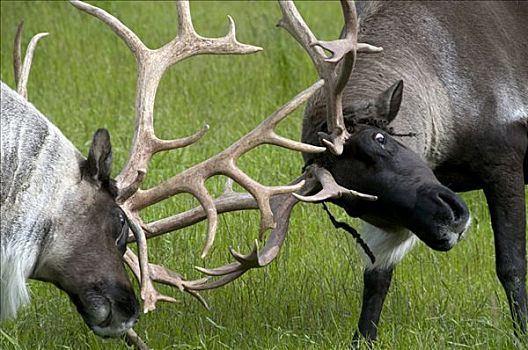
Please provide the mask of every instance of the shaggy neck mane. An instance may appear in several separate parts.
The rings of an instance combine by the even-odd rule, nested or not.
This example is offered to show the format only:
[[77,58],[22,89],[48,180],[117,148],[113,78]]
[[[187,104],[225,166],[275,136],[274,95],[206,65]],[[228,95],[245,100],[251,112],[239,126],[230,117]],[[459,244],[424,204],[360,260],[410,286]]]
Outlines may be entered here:
[[0,291],[0,320],[4,320],[15,316],[18,308],[28,303],[30,298],[26,283],[26,279],[30,274],[36,262],[36,256],[28,251],[21,250],[12,244],[2,244],[0,252],[1,255],[0,260],[1,265],[0,274],[0,283],[2,287]]

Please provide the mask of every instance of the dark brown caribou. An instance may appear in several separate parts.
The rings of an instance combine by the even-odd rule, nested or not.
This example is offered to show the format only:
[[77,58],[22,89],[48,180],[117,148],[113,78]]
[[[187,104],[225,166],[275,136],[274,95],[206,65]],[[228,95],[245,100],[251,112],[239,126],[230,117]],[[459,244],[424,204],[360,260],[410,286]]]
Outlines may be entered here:
[[[495,238],[497,274],[506,292],[516,330],[525,332],[527,319],[525,185],[528,179],[528,3],[520,1],[502,2],[357,2],[357,13],[353,2],[341,0],[345,24],[340,40],[319,41],[312,33],[291,1],[279,1],[284,16],[279,22],[307,51],[325,85],[309,100],[303,124],[302,142],[328,147],[326,153],[305,155],[305,172],[302,177],[308,181],[301,192],[288,197],[275,209],[278,223],[268,243],[280,244],[288,227],[288,217],[297,200],[312,202],[330,201],[342,207],[351,216],[365,220],[365,229],[359,241],[364,249],[365,261],[363,303],[356,336],[375,340],[383,303],[391,282],[394,266],[419,239],[435,250],[447,251],[460,241],[470,224],[470,216],[466,205],[454,191],[484,190],[489,206]],[[253,267],[267,265],[277,253],[276,245],[268,244],[260,253],[257,249],[244,260],[237,256],[237,263],[203,272],[221,277],[218,284],[226,283]],[[370,194],[374,197],[358,194],[355,190]],[[362,52],[372,54],[355,56]]]
[[383,48],[383,53],[359,57],[343,91],[344,130],[332,128],[326,112],[327,104],[324,93],[316,94],[309,102],[305,113],[302,141],[318,145],[326,133],[345,133],[342,153],[330,152],[320,155],[305,155],[306,165],[320,166],[329,171],[339,185],[378,196],[378,201],[367,202],[345,196],[331,200],[345,209],[350,216],[361,218],[368,223],[363,238],[376,258],[376,262],[367,261],[364,277],[363,304],[358,326],[360,335],[375,340],[383,302],[390,285],[394,265],[414,243],[415,236],[435,250],[448,250],[459,241],[469,224],[469,214],[465,205],[453,191],[484,190],[488,202],[495,238],[497,275],[505,290],[516,329],[525,332],[527,323],[525,186],[528,176],[528,3],[520,1],[503,2],[357,2],[358,16],[362,20],[358,39]]

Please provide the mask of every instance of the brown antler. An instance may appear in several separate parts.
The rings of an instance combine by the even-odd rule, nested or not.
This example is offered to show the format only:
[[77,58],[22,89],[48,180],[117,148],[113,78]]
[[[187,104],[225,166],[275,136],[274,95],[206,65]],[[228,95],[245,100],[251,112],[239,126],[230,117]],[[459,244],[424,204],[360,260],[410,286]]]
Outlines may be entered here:
[[[230,30],[225,37],[217,39],[205,38],[198,35],[193,29],[188,1],[177,1],[178,13],[178,36],[161,48],[154,50],[148,49],[133,32],[117,19],[103,10],[80,1],[70,1],[74,6],[96,17],[108,25],[127,45],[135,55],[138,66],[138,78],[136,98],[136,128],[132,147],[126,165],[117,178],[119,190],[118,200],[129,219],[134,237],[138,244],[139,259],[129,250],[124,258],[140,280],[142,297],[145,312],[153,310],[157,300],[174,301],[174,299],[157,293],[153,285],[152,281],[170,284],[188,292],[201,299],[193,287],[201,285],[206,281],[186,282],[178,275],[160,266],[148,263],[145,231],[151,236],[171,231],[186,225],[181,219],[192,220],[192,215],[176,216],[147,224],[143,223],[139,215],[139,211],[162,200],[180,193],[190,193],[198,199],[209,222],[207,239],[202,255],[207,253],[213,242],[216,230],[218,209],[214,200],[205,187],[205,181],[212,176],[221,174],[232,178],[250,193],[262,213],[260,228],[261,235],[266,230],[275,226],[270,201],[272,196],[291,192],[300,188],[302,183],[274,187],[264,186],[253,180],[236,166],[237,159],[245,153],[262,144],[272,144],[303,152],[324,152],[324,148],[300,143],[278,136],[274,130],[275,126],[323,85],[323,81],[319,81],[296,97],[274,113],[252,131],[221,153],[178,174],[157,186],[147,190],[139,190],[143,179],[147,172],[148,164],[153,154],[157,152],[186,146],[195,142],[206,132],[207,126],[190,137],[177,140],[160,140],[155,135],[153,125],[153,112],[156,90],[163,73],[172,65],[185,58],[200,54],[244,54],[256,52],[261,48],[239,43],[236,39],[234,21],[229,16]],[[225,210],[235,210],[237,206],[232,204]],[[247,200],[239,204],[239,208],[249,204]]]
[[[252,268],[264,267],[271,263],[277,256],[288,232],[289,220],[292,209],[300,201],[290,193],[283,193],[272,196],[270,205],[275,219],[276,225],[272,230],[263,248],[260,251],[257,239],[253,251],[245,256],[230,248],[230,252],[237,261],[223,266],[211,269],[196,267],[201,273],[211,276],[192,281],[186,281],[178,274],[159,265],[149,264],[149,270],[154,281],[174,286],[193,295],[206,307],[208,307],[204,299],[199,295],[198,291],[218,288],[236,279]],[[226,192],[214,202],[219,208],[227,211],[230,207],[236,210],[258,208],[255,199],[244,193],[233,192],[228,185]],[[187,211],[179,216],[184,223],[178,221],[178,225],[186,225],[203,220],[206,216],[202,207]],[[314,177],[309,177],[306,182],[304,174],[289,185],[291,186],[302,185],[298,193],[305,194],[310,193],[318,184]],[[137,259],[129,249],[125,256],[126,260],[136,261],[137,266]],[[138,279],[140,274],[137,267],[132,269]],[[234,204],[238,199],[242,202]]]
[[[298,201],[291,193],[276,195],[272,199],[272,208],[276,222],[276,226],[271,232],[263,248],[260,251],[258,241],[256,241],[253,250],[247,255],[243,255],[230,248],[231,254],[237,261],[223,266],[211,269],[195,267],[200,271],[206,275],[220,277],[216,279],[208,279],[189,283],[188,288],[195,290],[203,290],[216,288],[224,285],[236,279],[252,268],[258,268],[266,266],[272,262],[277,256],[288,232],[289,220],[291,212]],[[291,183],[294,184],[304,184],[299,190],[300,193],[308,193],[316,184],[312,181],[305,181],[303,175]]]
[[[325,92],[327,104],[327,122],[329,134],[322,132],[318,133],[322,142],[334,155],[340,155],[343,150],[343,145],[349,136],[344,123],[342,108],[342,92],[351,73],[355,62],[357,52],[373,53],[382,51],[382,49],[371,45],[357,42],[359,24],[353,0],[341,0],[341,4],[345,22],[345,34],[344,38],[332,41],[319,41],[311,31],[298,11],[293,1],[285,0],[279,0],[280,5],[283,16],[277,25],[285,29],[297,40],[310,56],[320,77],[325,81]],[[326,57],[324,48],[332,53],[332,57]]]
[[[341,3],[346,25],[344,38],[329,42],[317,40],[300,15],[292,1],[279,0],[283,16],[278,25],[284,27],[303,47],[307,51],[315,65],[320,77],[324,80],[327,100],[327,119],[328,129],[332,134],[321,133],[322,143],[333,153],[337,155],[342,154],[343,144],[348,136],[344,123],[342,111],[342,92],[353,68],[356,52],[378,52],[383,49],[366,44],[357,44],[358,22],[353,2],[342,0]],[[298,201],[311,202],[319,202],[344,196],[354,196],[364,200],[375,201],[377,197],[351,190],[338,185],[329,171],[316,165],[312,165],[306,168],[305,174],[291,184],[306,182],[297,193],[278,195],[272,199],[272,206],[277,225],[272,231],[263,249],[259,252],[258,241],[250,254],[244,256],[232,249],[229,250],[237,261],[217,268],[209,269],[197,267],[204,274],[221,278],[189,282],[186,286],[195,290],[212,289],[228,283],[239,277],[251,268],[267,266],[277,255],[287,233],[289,217],[293,208]],[[194,220],[200,220],[200,213],[195,209],[186,214]],[[218,205],[229,208],[229,201],[220,197]],[[327,58],[322,48],[333,53],[332,57]],[[312,195],[318,188],[323,188],[318,192]],[[245,204],[250,207],[249,201]]]
[[38,33],[32,38],[27,48],[23,64],[22,65],[21,40],[24,22],[22,21],[18,26],[14,42],[13,59],[15,83],[17,87],[17,92],[26,99],[28,98],[27,93],[27,84],[30,70],[35,49],[37,44],[40,39],[48,35],[48,33]]

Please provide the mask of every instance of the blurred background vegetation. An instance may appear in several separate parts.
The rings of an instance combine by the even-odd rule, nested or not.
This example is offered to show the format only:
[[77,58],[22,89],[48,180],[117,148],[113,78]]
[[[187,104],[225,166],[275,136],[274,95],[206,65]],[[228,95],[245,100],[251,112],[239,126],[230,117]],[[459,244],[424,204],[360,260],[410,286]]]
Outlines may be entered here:
[[[267,268],[251,271],[230,286],[204,293],[213,310],[207,311],[188,295],[160,287],[162,291],[176,294],[179,304],[159,304],[156,311],[142,316],[136,327],[138,334],[154,349],[301,349],[341,349],[350,344],[360,310],[362,286],[362,264],[352,238],[334,229],[319,205],[300,205],[294,210],[289,236],[277,261]],[[247,56],[200,56],[181,62],[165,75],[158,91],[155,110],[157,135],[166,138],[189,135],[207,122],[212,128],[198,144],[154,157],[145,185],[150,186],[220,151],[235,141],[296,94],[312,84],[317,78],[308,56],[284,30],[274,27],[281,15],[276,2],[192,1],[191,11],[197,32],[204,36],[219,37],[227,32],[227,13],[235,18],[239,41],[263,47],[263,52]],[[1,79],[13,88],[12,49],[17,23],[25,21],[23,48],[37,32],[49,32],[50,36],[39,42],[29,80],[29,99],[86,155],[93,131],[100,127],[108,128],[113,136],[115,174],[124,163],[132,138],[136,74],[134,58],[118,37],[99,21],[77,10],[65,2],[1,1]],[[464,194],[474,219],[469,238],[448,253],[433,252],[420,243],[398,266],[382,317],[377,349],[439,349],[454,348],[503,349],[514,348],[508,308],[494,271],[493,239],[485,199],[480,192]],[[17,320],[3,323],[0,329],[0,349],[120,349],[126,347],[121,340],[101,340],[86,327],[65,294],[49,284],[30,282],[32,304],[20,311]],[[258,234],[258,213],[248,212],[222,215],[216,244],[209,257],[200,259],[206,228],[205,222],[150,241],[150,260],[166,265],[190,278],[200,277],[192,266],[216,266],[232,260],[227,251],[230,245],[246,253]],[[124,21],[151,48],[160,47],[176,35],[176,11],[172,2],[98,1],[97,5]],[[265,145],[244,157],[240,166],[251,175],[266,184],[284,184],[299,175],[303,164],[300,154]],[[337,37],[342,25],[338,2],[298,2],[299,9],[318,37],[328,40]],[[184,195],[163,202],[146,212],[144,217],[150,221],[197,205],[191,196]],[[299,140],[302,108],[282,123],[279,132],[285,136]],[[212,192],[219,193],[225,180],[220,178],[207,183]],[[339,218],[357,226],[358,222],[349,218],[337,207],[331,208]]]

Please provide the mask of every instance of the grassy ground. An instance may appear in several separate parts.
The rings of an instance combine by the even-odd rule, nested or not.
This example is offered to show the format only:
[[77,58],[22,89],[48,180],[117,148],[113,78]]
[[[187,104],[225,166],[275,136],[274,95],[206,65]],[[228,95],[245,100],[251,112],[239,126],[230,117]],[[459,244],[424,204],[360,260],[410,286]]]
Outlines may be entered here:
[[[178,294],[179,304],[159,304],[158,309],[140,319],[136,331],[155,349],[181,348],[186,349],[340,349],[350,343],[359,314],[362,285],[362,267],[352,238],[333,229],[319,206],[305,205],[296,207],[288,239],[278,260],[267,268],[251,272],[233,284],[204,294],[213,308],[209,313],[188,295]],[[207,121],[212,129],[199,144],[155,158],[146,183],[151,185],[225,148],[294,95],[314,82],[316,77],[310,61],[288,35],[274,26],[280,16],[276,2],[198,2],[191,5],[196,29],[203,35],[222,36],[227,28],[226,13],[235,17],[240,41],[264,47],[264,52],[249,56],[198,57],[182,62],[168,73],[161,82],[156,103],[156,128],[162,137],[188,135]],[[1,79],[13,87],[11,63],[12,42],[17,23],[24,18],[26,25],[24,44],[38,31],[51,32],[38,47],[29,84],[29,99],[45,114],[85,153],[95,128],[106,127],[111,131],[115,152],[115,168],[119,169],[125,160],[130,142],[134,111],[135,63],[125,45],[101,23],[62,2],[17,2],[1,1]],[[493,241],[485,200],[481,192],[464,195],[475,220],[468,239],[448,253],[433,252],[421,244],[398,266],[382,317],[378,349],[513,349],[508,307],[494,272]],[[32,304],[20,312],[17,320],[3,323],[0,330],[0,349],[120,349],[126,347],[118,340],[102,340],[89,331],[64,293],[47,284],[31,281]],[[204,223],[151,241],[151,260],[165,264],[191,277],[198,277],[193,265],[215,266],[228,261],[227,247],[232,245],[246,252],[257,235],[258,216],[255,212],[223,215],[216,243],[211,255],[204,260],[199,259],[205,232]],[[159,47],[175,34],[175,11],[172,3],[100,2],[100,6],[117,16],[137,32],[149,47]],[[264,146],[243,159],[242,166],[248,173],[267,184],[285,183],[299,174],[302,164],[300,155]],[[337,3],[310,3],[297,5],[316,33],[325,39],[334,38],[341,28],[333,19],[340,17]],[[181,196],[145,213],[146,219],[153,219],[196,205],[190,196]],[[298,139],[302,115],[300,110],[284,122],[280,130],[283,135]],[[223,181],[212,180],[210,185],[213,190],[219,190]],[[355,223],[334,206],[333,210],[342,219]]]

